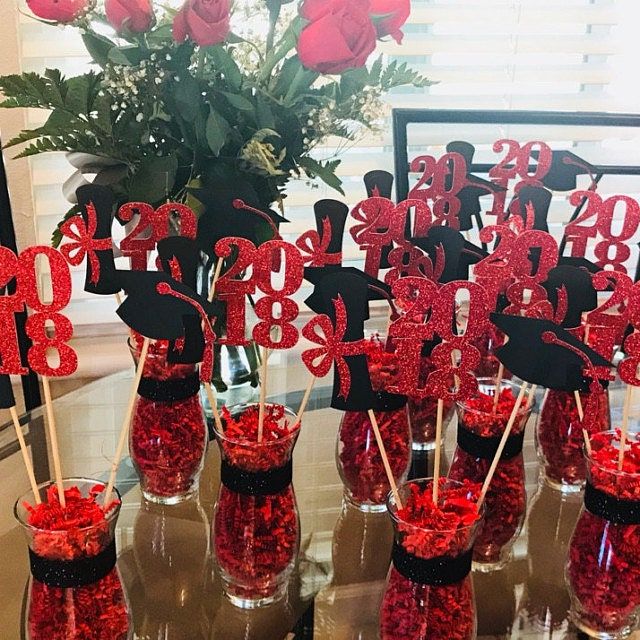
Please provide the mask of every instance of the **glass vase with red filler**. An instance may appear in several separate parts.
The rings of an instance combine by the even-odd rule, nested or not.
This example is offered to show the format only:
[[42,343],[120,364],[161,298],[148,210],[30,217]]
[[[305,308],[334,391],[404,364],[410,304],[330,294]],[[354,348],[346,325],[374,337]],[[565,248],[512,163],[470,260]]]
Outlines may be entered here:
[[299,515],[292,483],[292,454],[300,429],[295,414],[289,409],[279,404],[265,404],[262,431],[259,427],[260,408],[258,403],[222,409],[223,432],[216,430],[216,438],[221,451],[221,484],[215,508],[213,527],[213,545],[226,596],[237,606],[250,609],[273,603],[285,595],[290,575],[296,563],[300,533]]
[[[207,427],[199,395],[200,383],[196,364],[173,363],[169,361],[169,343],[163,340],[151,341],[138,390],[129,437],[130,454],[135,467],[138,472],[143,495],[148,501],[164,504],[175,504],[187,499],[197,491],[207,445]],[[130,340],[130,349],[137,367],[143,338],[136,336]]]
[[597,391],[579,392],[583,411],[589,407],[591,419],[581,422],[574,391],[548,390],[542,403],[535,433],[536,450],[541,463],[544,479],[553,488],[567,493],[581,491],[585,483],[587,472],[586,464],[583,455],[583,427],[590,435],[610,429],[610,412],[608,391],[601,388]]
[[31,491],[17,500],[14,509],[15,516],[27,540],[31,574],[25,623],[27,636],[31,640],[77,640],[81,638],[96,640],[126,640],[132,632],[127,601],[119,573],[116,567],[115,528],[120,509],[120,497],[116,490],[110,503],[104,510],[101,496],[105,486],[91,479],[71,478],[63,481],[66,507],[61,506],[56,483],[44,483],[38,487],[39,505]]
[[478,485],[441,479],[437,506],[432,499],[432,478],[411,481],[397,488],[402,507],[393,495],[388,497],[388,509],[394,528],[394,539],[392,561],[381,606],[380,623],[381,640],[474,640],[477,623],[473,588],[470,574],[472,562],[472,550],[481,520],[476,504]]
[[622,470],[619,469],[620,432],[608,431],[591,436],[591,452],[586,455],[587,478],[583,510],[576,525],[570,544],[566,576],[571,599],[571,617],[576,626],[590,636],[606,640],[627,637],[638,627],[640,608],[640,435],[636,434],[627,440]]
[[[353,505],[366,512],[386,511],[386,496],[390,487],[369,415],[367,411],[345,411],[339,429],[336,454],[338,470],[345,487],[345,496]],[[402,483],[408,472],[411,456],[411,438],[406,399],[402,396],[392,396],[382,393],[395,383],[398,372],[396,354],[385,349],[386,341],[377,333],[366,340],[366,356],[371,385],[379,400],[374,411],[394,479]]]
[[[522,527],[526,513],[526,495],[524,465],[522,450],[526,423],[531,413],[533,404],[528,405],[526,395],[505,445],[487,493],[485,517],[474,547],[473,559],[477,570],[491,571],[502,567],[509,559],[512,547]],[[495,379],[483,378],[478,381],[479,385],[478,394],[457,404],[458,422],[457,445],[448,475],[453,480],[483,483],[493,460],[520,390],[520,386],[509,381],[501,381],[499,397],[495,398],[496,384]]]
[[[472,340],[471,343],[480,353],[480,362],[474,371],[477,377],[495,378],[500,368],[500,362],[495,354],[495,350],[504,343],[504,336],[500,330],[492,325],[480,336]],[[512,375],[508,370],[503,370],[503,379],[511,379]]]

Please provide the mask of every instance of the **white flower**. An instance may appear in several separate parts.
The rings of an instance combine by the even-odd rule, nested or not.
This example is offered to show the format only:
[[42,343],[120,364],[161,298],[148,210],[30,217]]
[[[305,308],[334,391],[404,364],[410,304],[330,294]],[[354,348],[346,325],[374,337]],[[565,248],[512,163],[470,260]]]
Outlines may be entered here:
[[136,117],[136,121],[140,123],[141,122],[142,122],[144,118],[144,114],[142,113],[138,113]]

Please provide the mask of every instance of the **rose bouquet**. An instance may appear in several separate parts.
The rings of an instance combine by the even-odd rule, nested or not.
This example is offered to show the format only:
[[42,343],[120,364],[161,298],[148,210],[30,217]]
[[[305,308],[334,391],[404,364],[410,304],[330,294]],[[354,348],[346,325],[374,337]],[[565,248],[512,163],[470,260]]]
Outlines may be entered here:
[[[340,161],[333,157],[321,159],[312,151],[330,136],[350,141],[380,123],[382,93],[401,85],[425,86],[428,80],[398,62],[372,58],[378,39],[388,36],[400,41],[410,7],[410,0],[305,0],[297,4],[287,0],[175,0],[155,3],[148,0],[26,0],[31,11],[40,19],[77,28],[95,65],[84,75],[66,78],[57,70],[0,77],[5,107],[45,108],[51,112],[43,126],[22,132],[7,142],[7,147],[25,143],[19,157],[53,151],[76,152],[70,159],[80,172],[101,174],[101,183],[108,182],[119,201],[164,202],[166,198],[187,203],[201,216],[225,216],[223,189],[229,184],[237,185],[237,196],[264,210],[285,197],[285,188],[291,177],[319,178],[340,192],[341,183],[335,172]],[[266,221],[255,221],[265,227],[263,236],[270,237]],[[57,245],[61,236],[57,230],[52,241]]]

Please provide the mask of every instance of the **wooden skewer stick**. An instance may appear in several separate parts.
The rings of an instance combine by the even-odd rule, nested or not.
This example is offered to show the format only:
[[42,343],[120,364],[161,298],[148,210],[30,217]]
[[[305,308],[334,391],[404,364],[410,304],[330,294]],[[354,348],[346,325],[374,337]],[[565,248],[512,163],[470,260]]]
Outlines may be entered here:
[[[578,413],[578,416],[581,423],[584,421],[584,411],[582,403],[580,394],[578,390],[574,390],[574,396]],[[586,429],[582,426],[582,433],[585,445],[586,450],[589,455],[591,454],[591,448],[589,435]]]
[[433,501],[437,506],[439,491],[440,464],[442,441],[442,430],[444,401],[440,397],[437,404],[437,414],[435,440],[434,465],[432,496]]
[[222,434],[224,433],[224,429],[220,415],[217,405],[217,400],[215,392],[210,382],[204,382],[205,391],[211,408],[218,433]]
[[103,503],[103,509],[109,505],[114,487],[118,468],[123,454],[129,431],[129,426],[132,418],[139,385],[142,377],[150,343],[150,338],[145,338],[142,346],[134,380],[131,390],[128,404],[124,420],[122,424],[115,454],[111,466],[110,474]]
[[64,493],[63,479],[58,445],[57,430],[53,409],[49,378],[43,375],[42,380],[44,393],[48,427],[54,470],[55,480],[57,487],[59,500],[62,507],[66,508],[66,499]]
[[258,433],[257,441],[261,444],[263,437],[263,431],[265,411],[265,405],[267,385],[267,379],[269,350],[264,346],[262,349],[262,358],[260,380],[261,386],[260,391],[259,410]]
[[399,510],[403,508],[403,507],[393,473],[390,466],[384,443],[382,438],[374,411],[370,408],[368,411],[369,418],[371,422],[378,447],[382,458],[383,464],[391,489],[396,504]]
[[621,431],[619,455],[618,456],[618,470],[621,471],[623,466],[628,430],[630,408],[633,392],[633,385],[628,384],[626,389],[623,410],[623,418]]
[[122,305],[122,297],[120,292],[116,292],[114,295],[115,299],[117,303],[118,307]]
[[305,411],[316,380],[317,380],[316,376],[312,376],[308,384],[304,394],[294,423],[291,430],[295,429],[300,423],[303,415]]
[[212,302],[215,295],[216,288],[217,282],[220,276],[224,261],[223,258],[219,258],[217,262],[208,298],[208,302]]
[[514,424],[525,394],[528,387],[528,383],[524,382],[517,397],[516,401],[501,439],[497,450],[486,477],[477,503],[478,509],[481,507],[486,497],[487,492],[505,446]]
[[32,463],[24,437],[15,405],[9,408],[9,409],[19,444],[30,484],[36,504],[41,504],[41,499],[36,480]]
[[502,380],[504,376],[504,365],[500,362],[496,378],[495,387],[495,391],[493,403],[492,414],[495,415],[497,411],[497,407],[499,402]]
[[537,389],[538,385],[534,383],[530,388],[527,399],[526,408],[529,409],[533,403]]

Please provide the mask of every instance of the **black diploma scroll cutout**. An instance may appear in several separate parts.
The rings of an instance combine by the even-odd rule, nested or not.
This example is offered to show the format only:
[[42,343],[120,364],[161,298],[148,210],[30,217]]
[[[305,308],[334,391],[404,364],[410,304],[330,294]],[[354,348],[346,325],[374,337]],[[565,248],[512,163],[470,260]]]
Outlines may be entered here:
[[332,199],[324,199],[317,201],[314,205],[314,214],[318,233],[323,241],[323,220],[328,218],[331,232],[331,237],[327,249],[327,254],[341,254],[345,227],[347,218],[349,214],[349,208],[342,202]]
[[287,488],[292,482],[292,464],[291,460],[283,466],[261,472],[249,472],[238,467],[231,465],[223,460],[221,464],[221,483],[228,489],[238,494],[257,496],[275,495]]
[[565,289],[567,296],[567,312],[560,326],[566,328],[572,328],[580,326],[583,313],[595,309],[598,302],[598,294],[594,287],[590,273],[584,269],[567,265],[561,265],[550,270],[546,281],[541,284],[547,292],[548,299],[556,311],[558,304],[558,292],[561,288]]
[[393,565],[400,574],[414,583],[431,586],[444,586],[458,583],[468,576],[471,571],[473,548],[458,556],[443,556],[427,559],[420,558],[406,551],[401,544],[394,542],[392,554]]
[[527,221],[527,216],[526,205],[532,205],[534,213],[533,224],[532,229],[549,233],[548,223],[547,219],[552,198],[552,193],[543,187],[528,185],[523,185],[519,190],[512,200],[508,208],[509,216],[519,216],[525,224]]
[[0,408],[7,409],[15,406],[16,404],[11,383],[10,376],[8,375],[0,374]]
[[[389,172],[382,170],[373,170],[365,174],[363,178],[368,198],[375,197],[380,197],[392,200],[392,195],[394,176]],[[380,263],[380,269],[390,268],[391,266],[388,260],[389,253],[393,248],[393,244],[389,244],[382,248]]]
[[[95,212],[96,229],[93,235],[93,240],[111,239],[112,235],[111,231],[115,207],[115,198],[112,192],[108,187],[94,184],[90,184],[79,187],[76,191],[76,195],[81,216],[87,228],[89,228],[89,216],[87,210],[87,205],[92,205]],[[84,290],[90,293],[104,295],[114,294],[120,291],[120,286],[116,272],[112,245],[109,249],[99,250],[94,250],[99,266],[99,276],[96,283],[92,282],[93,276],[91,262],[88,256],[85,258],[86,270]]]
[[34,579],[50,587],[69,588],[76,588],[96,583],[110,573],[116,565],[117,558],[115,541],[113,541],[97,555],[68,561],[60,560],[51,560],[37,555],[29,548],[30,570]]
[[640,500],[632,500],[616,498],[596,488],[588,481],[585,490],[584,505],[589,512],[614,524],[627,525],[640,525]]

